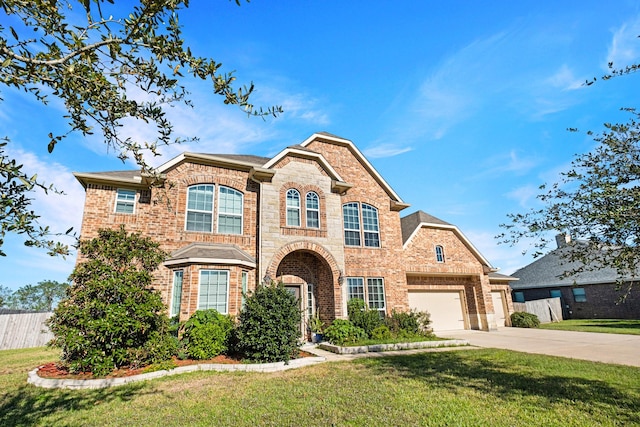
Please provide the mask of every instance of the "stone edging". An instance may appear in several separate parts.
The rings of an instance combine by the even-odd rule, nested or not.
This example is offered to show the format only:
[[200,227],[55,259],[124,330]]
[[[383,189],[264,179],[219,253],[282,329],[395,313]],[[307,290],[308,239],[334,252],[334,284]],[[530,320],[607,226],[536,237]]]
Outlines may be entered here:
[[415,349],[447,347],[466,346],[470,344],[467,340],[455,339],[457,340],[427,341],[402,343],[388,344],[380,344],[365,346],[342,347],[326,343],[321,343],[317,347],[337,354],[355,354],[373,352],[378,352]]
[[27,382],[35,386],[45,388],[80,389],[97,389],[123,385],[135,382],[144,381],[162,377],[190,372],[203,371],[236,372],[240,371],[247,372],[273,372],[289,370],[324,362],[326,360],[324,357],[316,356],[291,360],[286,364],[282,362],[255,364],[202,364],[183,366],[168,370],[162,370],[126,377],[99,379],[82,380],[78,379],[59,379],[43,378],[38,375],[38,368],[29,372]]

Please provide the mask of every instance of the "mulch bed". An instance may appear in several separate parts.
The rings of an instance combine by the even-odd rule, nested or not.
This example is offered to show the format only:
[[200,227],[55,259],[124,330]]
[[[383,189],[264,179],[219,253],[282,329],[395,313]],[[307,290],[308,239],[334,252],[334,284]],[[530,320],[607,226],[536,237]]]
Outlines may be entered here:
[[[110,374],[105,377],[96,377],[90,372],[77,373],[73,374],[58,362],[51,362],[38,367],[38,374],[41,378],[60,379],[75,379],[86,380],[102,378],[117,378],[138,375],[144,373],[148,367],[144,367],[135,369],[123,368],[116,369]],[[214,358],[206,360],[202,360],[186,359],[182,360],[174,357],[173,362],[176,367],[200,364],[237,364],[244,363],[240,357],[235,356],[219,355]],[[313,357],[316,355],[300,350],[298,358],[307,357]]]

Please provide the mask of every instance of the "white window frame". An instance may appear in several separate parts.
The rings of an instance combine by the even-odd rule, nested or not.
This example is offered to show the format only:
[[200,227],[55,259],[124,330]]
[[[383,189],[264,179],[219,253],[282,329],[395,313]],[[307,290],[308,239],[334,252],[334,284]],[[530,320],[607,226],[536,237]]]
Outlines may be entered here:
[[[205,233],[212,233],[213,231],[214,216],[215,206],[215,184],[197,184],[188,187],[187,190],[186,204],[185,217],[185,230],[189,231]],[[189,209],[190,189],[199,187],[211,187],[212,195],[211,206],[211,210]],[[188,218],[190,212],[211,215],[211,224],[209,230],[190,230],[188,227]]]
[[241,274],[241,291],[242,289],[241,298],[241,308],[243,309],[245,305],[246,299],[246,295],[248,291],[248,272],[243,270]]
[[[375,206],[366,203],[354,202],[350,202],[342,205],[342,210],[343,228],[344,232],[343,236],[345,246],[354,247],[381,248],[380,229],[380,222],[378,210]],[[347,224],[345,216],[345,208],[357,210],[357,216],[351,219],[357,219],[358,224]],[[348,232],[353,240],[356,232],[358,237],[358,243],[349,243],[347,239]],[[365,220],[364,211],[370,212],[373,216],[367,216],[368,219],[374,218],[375,223],[371,223]],[[375,245],[370,243],[375,241]]]
[[[114,209],[115,213],[131,215],[131,214],[135,214],[136,210],[137,191],[135,190],[118,188],[116,192],[116,201]],[[119,206],[131,206],[131,212],[118,211]],[[121,199],[121,195],[126,196]],[[128,198],[132,196],[132,199]]]
[[[212,308],[215,309],[222,314],[228,314],[229,302],[229,287],[230,272],[229,270],[209,269],[203,269],[199,271],[198,284],[198,310],[203,310]],[[226,275],[226,279],[224,296],[225,296],[224,310],[220,310],[217,300],[214,307],[208,300],[206,304],[203,304],[202,299],[203,295],[202,290],[203,283],[202,282],[203,277],[203,273],[211,274],[214,273],[217,275],[223,274]],[[217,292],[216,295],[222,295],[222,293]],[[206,285],[211,286],[211,283]]]
[[445,256],[444,247],[441,245],[436,245],[435,248],[436,262],[440,263],[444,263],[445,261]]
[[[354,277],[346,277],[347,289],[347,301],[348,301],[354,298],[358,298],[363,299],[367,307],[371,310],[376,310],[383,313],[386,313],[386,296],[384,278],[380,277],[371,277],[367,278],[354,276]],[[378,293],[371,292],[371,287],[379,284],[381,287],[381,291],[378,295]],[[351,292],[352,287],[362,288],[362,293],[358,292]],[[382,300],[372,299],[376,296],[382,296]],[[374,285],[374,281],[379,282]]]
[[[285,203],[286,205],[286,225],[289,227],[301,227],[301,202],[302,204],[300,193],[298,190],[292,188],[287,190]],[[290,201],[289,194],[294,195],[294,193],[297,197],[298,206],[290,205]],[[297,219],[297,223],[294,223],[292,220],[296,219],[291,216],[290,217],[290,213],[297,214]],[[293,197],[291,200],[294,200]]]
[[[320,228],[320,199],[318,193],[311,191],[306,194],[305,198],[306,220],[306,224],[307,228],[312,228],[316,229]],[[317,225],[311,225],[309,220],[310,216],[309,214],[311,211],[317,215]],[[316,207],[309,208],[309,199],[310,197],[315,200]]]
[[[181,303],[182,292],[184,281],[184,270],[173,270],[173,280],[171,296],[170,305],[170,317],[175,317],[173,316],[179,315]],[[180,279],[180,298],[178,301],[178,306],[176,311],[175,306],[176,300],[175,302],[176,292],[176,279],[179,273]]]
[[[218,186],[218,203],[217,226],[217,232],[221,234],[231,234],[242,235],[244,223],[243,219],[244,203],[244,194],[241,192],[233,188],[225,186]],[[226,212],[222,211],[223,207],[221,200],[223,192],[223,189],[235,193],[240,196],[240,214],[233,212]],[[229,231],[222,232],[220,231],[221,217],[227,217],[240,218],[240,228],[239,232],[227,232]]]
[[[361,228],[360,209],[360,204],[357,202],[351,202],[343,204],[342,208],[342,212],[344,235],[343,233],[345,246],[356,247],[360,247],[362,244]],[[345,208],[353,209],[355,206],[356,214],[355,218],[358,222],[358,224],[353,224],[358,227],[347,228],[352,225],[350,223],[348,226],[345,216]],[[350,233],[350,235],[355,237],[357,235],[358,240],[357,244],[352,243],[348,243],[347,237],[347,233]]]

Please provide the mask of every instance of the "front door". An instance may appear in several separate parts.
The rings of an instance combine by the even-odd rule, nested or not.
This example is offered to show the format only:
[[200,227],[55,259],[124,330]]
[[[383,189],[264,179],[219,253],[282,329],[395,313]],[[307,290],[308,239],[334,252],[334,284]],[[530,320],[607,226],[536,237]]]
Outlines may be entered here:
[[[293,295],[298,303],[298,308],[303,314],[305,317],[305,312],[303,309],[303,300],[300,298],[301,294],[301,289],[304,285],[296,285],[286,284],[285,289]],[[300,332],[301,336],[305,336],[305,329],[306,321],[302,321],[305,319],[301,319],[300,326]]]

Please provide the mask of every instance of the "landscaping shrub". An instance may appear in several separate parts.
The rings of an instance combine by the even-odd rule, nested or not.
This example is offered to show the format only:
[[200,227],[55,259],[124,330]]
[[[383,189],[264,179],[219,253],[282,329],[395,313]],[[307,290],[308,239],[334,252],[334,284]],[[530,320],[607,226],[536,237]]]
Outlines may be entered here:
[[383,324],[375,328],[372,332],[370,338],[374,339],[375,340],[384,340],[392,338],[392,334],[388,326],[387,326]]
[[352,324],[351,321],[343,319],[335,319],[330,326],[325,329],[323,336],[324,338],[333,344],[338,345],[343,345],[347,343],[353,343],[367,338],[367,334],[363,329]]
[[405,337],[426,336],[424,337],[432,336],[432,331],[430,327],[431,322],[429,313],[425,312],[421,312],[414,310],[407,312],[401,312],[393,310],[390,316],[385,319],[385,323],[388,327],[393,335],[400,338]]
[[365,331],[367,337],[371,337],[372,331],[384,323],[380,316],[380,312],[376,310],[371,310],[366,306],[365,301],[359,298],[353,298],[348,301],[347,308],[349,320],[353,325],[362,329]]
[[535,328],[539,327],[540,323],[539,318],[535,314],[523,312],[515,312],[511,314],[511,323],[513,327],[528,328]]
[[213,309],[199,310],[194,313],[185,324],[181,339],[184,351],[188,357],[195,359],[210,359],[228,350],[229,337],[234,325],[232,320],[228,315],[224,315]]
[[152,273],[166,256],[157,243],[136,233],[129,235],[122,225],[118,230],[100,229],[97,238],[80,242],[79,249],[83,261],[77,265],[71,276],[72,284],[67,290],[67,298],[61,301],[47,324],[54,336],[49,344],[61,348],[61,359],[71,372],[91,372],[98,377],[110,373],[113,369],[126,366],[142,366],[169,357],[175,343],[169,339],[168,320],[160,294],[151,288]]
[[239,317],[239,323],[236,330],[237,350],[250,360],[264,362],[288,361],[298,348],[298,342],[301,332],[300,327],[301,315],[297,299],[280,283],[273,283],[269,285],[259,286],[254,293],[247,296],[244,307]]

